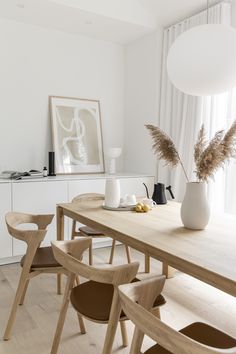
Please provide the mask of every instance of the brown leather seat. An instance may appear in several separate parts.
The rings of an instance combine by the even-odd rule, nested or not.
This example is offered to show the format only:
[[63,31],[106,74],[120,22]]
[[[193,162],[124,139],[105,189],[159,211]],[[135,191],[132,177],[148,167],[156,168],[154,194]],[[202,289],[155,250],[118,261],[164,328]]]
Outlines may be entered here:
[[[55,260],[51,247],[40,247],[42,248],[38,248],[34,257],[31,268],[41,268],[54,267],[58,267],[62,266]],[[20,262],[20,264],[23,268],[25,257],[26,256],[23,256]]]
[[79,231],[88,236],[104,236],[102,235],[106,236],[101,232],[99,231],[86,226],[82,226],[84,227],[80,227],[79,230]]
[[[224,349],[230,348],[236,346],[236,340],[230,336],[204,323],[196,322],[184,328],[179,331],[190,338],[195,340],[202,344],[217,348]],[[160,346],[160,345],[156,344],[145,352],[144,354],[172,354],[172,353]]]
[[[108,321],[110,313],[113,295],[114,288],[112,284],[108,284],[100,283],[93,281],[88,281],[84,283],[77,286],[72,289],[70,299],[72,304],[76,311],[85,316],[92,319],[99,321]],[[163,296],[159,295],[155,301],[154,306],[160,306],[165,304],[165,300]],[[123,310],[120,317],[125,317]],[[136,279],[135,278],[133,282],[140,280]]]

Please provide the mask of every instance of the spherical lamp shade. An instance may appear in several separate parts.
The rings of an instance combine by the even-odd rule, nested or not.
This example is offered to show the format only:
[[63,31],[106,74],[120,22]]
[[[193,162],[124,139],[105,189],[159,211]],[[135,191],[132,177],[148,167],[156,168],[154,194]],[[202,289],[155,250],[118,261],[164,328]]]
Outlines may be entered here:
[[181,34],[175,41],[169,51],[167,59],[167,70],[169,78],[173,85],[184,93],[196,96],[203,96],[212,95],[224,92],[236,86],[236,30],[230,26],[213,24],[208,24],[195,27]]

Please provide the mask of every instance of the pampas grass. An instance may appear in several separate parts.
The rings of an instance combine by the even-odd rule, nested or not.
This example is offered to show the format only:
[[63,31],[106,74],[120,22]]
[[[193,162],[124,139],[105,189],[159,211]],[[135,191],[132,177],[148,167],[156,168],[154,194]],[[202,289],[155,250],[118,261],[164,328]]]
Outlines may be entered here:
[[[196,174],[198,181],[206,181],[210,178],[213,178],[214,173],[227,162],[230,158],[235,157],[236,130],[236,121],[234,121],[228,131],[224,135],[224,129],[216,132],[215,136],[211,139],[207,145],[203,137],[205,134],[204,126],[203,125],[199,133],[197,143],[195,144],[194,155],[196,167]],[[205,145],[203,147],[203,140]]]
[[225,159],[229,159],[232,157],[236,158],[236,122],[235,120],[225,135],[221,144],[222,150],[223,155],[227,158]]
[[165,160],[166,164],[172,167],[175,167],[180,163],[183,169],[187,181],[189,181],[188,177],[183,164],[181,160],[178,152],[173,141],[172,140],[167,134],[158,127],[151,125],[145,125],[145,126],[148,130],[151,136],[153,141],[153,145],[152,147],[154,152],[160,160]]
[[196,164],[198,164],[200,160],[200,157],[206,145],[206,136],[205,132],[204,125],[202,125],[200,131],[199,130],[197,141],[194,147],[194,159]]
[[[194,159],[196,167],[196,171],[195,171],[198,182],[204,182],[213,177],[214,173],[221,167],[231,158],[236,157],[236,121],[235,121],[224,135],[224,130],[217,131],[212,139],[208,143],[206,140],[206,134],[204,125],[201,126],[196,143],[194,147]],[[146,125],[147,128],[153,140],[153,150],[157,157],[165,161],[168,166],[175,167],[179,164],[182,166],[187,181],[189,181],[186,171],[174,143],[170,137],[158,127],[151,125]]]

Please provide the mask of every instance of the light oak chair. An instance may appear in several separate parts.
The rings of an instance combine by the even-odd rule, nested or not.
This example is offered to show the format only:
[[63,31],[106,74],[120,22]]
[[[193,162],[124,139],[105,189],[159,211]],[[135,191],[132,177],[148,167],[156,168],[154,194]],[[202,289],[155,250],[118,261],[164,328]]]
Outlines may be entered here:
[[[10,340],[12,330],[16,315],[18,305],[22,305],[23,303],[30,279],[42,273],[67,273],[55,259],[51,247],[40,247],[41,242],[43,241],[47,232],[46,228],[51,222],[54,216],[55,215],[33,215],[14,212],[6,213],[5,219],[9,234],[13,237],[27,243],[27,250],[20,262],[22,269],[17,289],[4,336],[4,340]],[[19,226],[23,224],[35,224],[38,229],[20,229]],[[57,292],[61,292],[59,288]]]
[[136,283],[119,286],[119,293],[122,307],[125,313],[136,326],[131,347],[130,354],[137,354],[141,353],[141,349],[143,333],[147,334],[151,338],[158,343],[146,351],[145,354],[232,354],[236,354],[236,339],[235,339],[213,327],[204,323],[193,323],[178,332],[153,315],[150,311],[154,299],[162,290],[165,281],[165,277],[161,276],[152,278]]
[[[99,231],[86,226],[79,227],[78,231],[77,232],[76,222],[74,219],[72,225],[71,237],[72,241],[75,237],[85,237],[100,238],[109,237],[109,235],[106,235]],[[84,194],[81,194],[77,196],[72,199],[72,203],[84,203],[87,201],[93,201],[100,200],[104,201],[104,197],[105,198],[103,194],[93,193],[88,193]],[[115,238],[112,241],[111,254],[110,252],[109,264],[113,264],[114,253],[116,242]],[[92,246],[92,242],[89,248],[89,265],[92,265],[93,263]],[[130,249],[126,244],[125,246],[126,254],[128,263],[131,263]]]
[[[92,321],[99,323],[107,323],[108,325],[102,354],[107,354],[111,353],[113,343],[118,323],[120,321],[121,332],[124,346],[127,346],[127,337],[125,325],[126,316],[121,310],[118,294],[118,285],[128,283],[132,281],[138,281],[135,277],[140,263],[136,262],[124,265],[116,266],[110,266],[106,268],[97,268],[84,264],[80,262],[77,253],[80,247],[86,248],[90,246],[91,242],[91,238],[84,238],[71,241],[58,241],[52,242],[52,246],[55,258],[70,274],[68,278],[62,306],[52,347],[51,354],[56,354],[58,349],[67,310],[70,300],[72,305],[78,314]],[[77,276],[81,276],[89,280],[75,287],[73,285]],[[158,306],[164,305],[165,301],[162,296],[158,296],[155,302],[155,309],[159,310]],[[72,244],[74,241],[74,247]]]

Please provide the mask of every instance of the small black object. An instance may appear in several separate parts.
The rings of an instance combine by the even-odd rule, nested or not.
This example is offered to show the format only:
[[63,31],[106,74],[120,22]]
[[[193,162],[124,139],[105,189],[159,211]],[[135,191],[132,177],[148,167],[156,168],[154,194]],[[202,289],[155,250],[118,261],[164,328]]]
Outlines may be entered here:
[[48,155],[49,163],[49,171],[48,176],[56,176],[55,171],[55,152],[49,152],[49,157]]
[[165,189],[167,189],[169,191],[172,198],[173,200],[174,198],[174,196],[171,189],[171,186],[169,186],[165,188],[165,185],[161,183],[156,183],[158,184],[154,184],[154,190],[152,198],[157,204],[166,204],[167,202],[167,201],[165,193]]
[[48,175],[47,167],[45,166],[43,169],[43,177],[47,177]]

